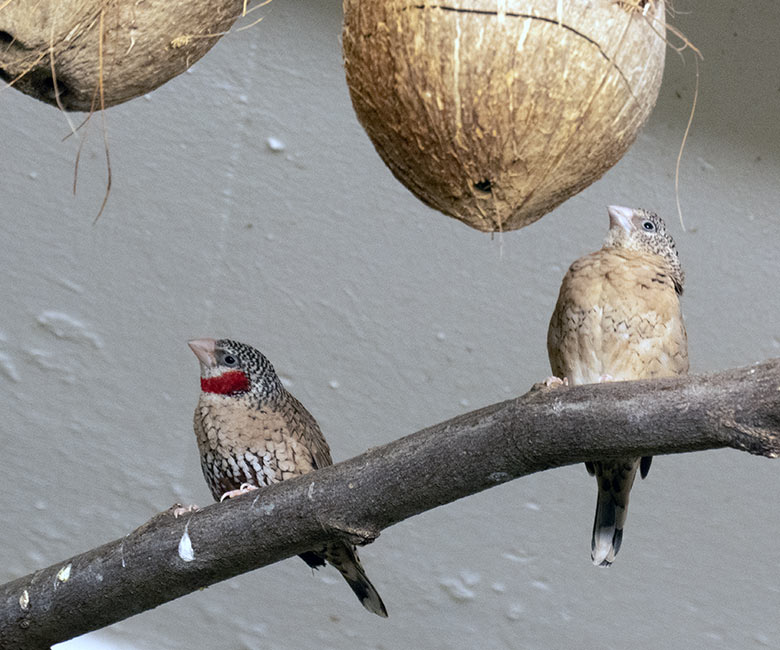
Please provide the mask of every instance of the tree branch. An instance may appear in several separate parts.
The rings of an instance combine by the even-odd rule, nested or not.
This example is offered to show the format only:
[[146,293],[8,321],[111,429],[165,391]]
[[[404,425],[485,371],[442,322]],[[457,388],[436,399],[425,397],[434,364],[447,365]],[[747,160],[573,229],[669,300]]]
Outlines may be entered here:
[[547,389],[538,384],[524,396],[456,417],[322,470],[174,519],[170,510],[159,514],[127,536],[0,586],[0,648],[41,648],[105,626],[211,584],[278,561],[317,546],[336,535],[360,544],[374,540],[381,530],[414,515],[518,477],[551,468],[594,459],[665,454],[729,447],[773,458],[780,454],[780,358],[747,367],[699,376]]

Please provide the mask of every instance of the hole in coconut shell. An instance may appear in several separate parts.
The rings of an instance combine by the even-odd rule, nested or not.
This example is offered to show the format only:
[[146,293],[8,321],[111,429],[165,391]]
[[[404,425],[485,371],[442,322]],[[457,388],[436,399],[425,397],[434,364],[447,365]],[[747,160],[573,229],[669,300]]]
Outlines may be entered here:
[[5,45],[10,45],[14,41],[14,37],[9,33],[5,31],[0,30],[0,46]]
[[491,191],[492,183],[489,179],[485,179],[474,183],[474,187],[478,190],[486,193]]
[[56,103],[58,94],[61,101],[68,93],[68,86],[58,79],[55,93],[55,85],[49,68],[39,68],[29,71],[22,79],[25,87],[31,90],[33,94],[42,100],[51,103]]
[[622,8],[630,13],[635,12],[643,11],[645,7],[652,0],[617,0],[617,4]]
[[[53,78],[50,74],[43,73],[38,75],[34,75],[30,80],[31,85],[35,88],[41,97],[51,100],[55,100],[55,90]],[[62,91],[58,88],[61,95]]]

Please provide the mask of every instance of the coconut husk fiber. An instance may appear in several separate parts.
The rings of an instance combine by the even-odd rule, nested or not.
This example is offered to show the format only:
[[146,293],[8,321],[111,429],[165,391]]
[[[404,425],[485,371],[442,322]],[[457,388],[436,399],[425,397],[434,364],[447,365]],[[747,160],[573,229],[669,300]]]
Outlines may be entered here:
[[481,231],[502,231],[520,228],[533,222],[602,176],[629,148],[654,107],[661,81],[665,54],[665,9],[663,0],[448,0],[441,2],[398,0],[344,0],[343,52],[347,81],[355,111],[379,154],[395,176],[423,202]]
[[115,105],[151,91],[187,69],[207,52],[242,13],[244,0],[4,0],[0,0],[0,77],[23,92],[69,111],[86,111]]

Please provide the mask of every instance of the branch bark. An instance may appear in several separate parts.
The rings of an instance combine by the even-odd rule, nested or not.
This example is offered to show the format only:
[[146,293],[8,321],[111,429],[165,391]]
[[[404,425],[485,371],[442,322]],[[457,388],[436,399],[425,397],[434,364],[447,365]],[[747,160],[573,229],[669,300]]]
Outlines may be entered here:
[[175,519],[168,509],[122,538],[0,586],[0,648],[38,649],[98,629],[206,586],[298,554],[338,535],[360,544],[373,541],[383,529],[412,516],[507,481],[539,471],[599,458],[669,454],[728,447],[774,458],[780,454],[780,358],[754,365],[705,375],[548,389],[536,384],[526,395],[456,417],[322,470]]

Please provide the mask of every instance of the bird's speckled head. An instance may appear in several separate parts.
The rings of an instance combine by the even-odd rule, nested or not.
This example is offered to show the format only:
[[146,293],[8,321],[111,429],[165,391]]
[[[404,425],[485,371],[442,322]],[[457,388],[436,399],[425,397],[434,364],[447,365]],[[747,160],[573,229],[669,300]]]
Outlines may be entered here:
[[188,344],[199,360],[201,373],[201,387],[203,392],[231,396],[251,395],[261,399],[268,399],[282,393],[284,389],[270,361],[261,353],[253,347],[233,340],[204,338],[189,341]]
[[663,219],[654,213],[640,208],[628,208],[620,206],[609,206],[610,228],[604,243],[605,248],[621,248],[654,254],[663,257],[669,266],[669,272],[678,295],[683,293],[684,276],[673,238],[667,231]]

